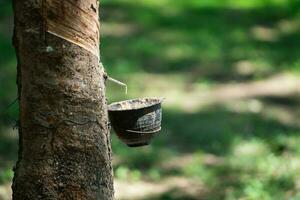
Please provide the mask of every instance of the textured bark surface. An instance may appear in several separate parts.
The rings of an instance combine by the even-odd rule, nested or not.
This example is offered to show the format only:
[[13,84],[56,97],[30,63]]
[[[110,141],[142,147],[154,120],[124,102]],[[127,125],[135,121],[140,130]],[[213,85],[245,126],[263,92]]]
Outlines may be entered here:
[[[18,200],[51,199],[91,199],[109,200],[113,199],[113,186],[111,160],[110,137],[108,129],[108,122],[103,73],[98,64],[98,58],[91,52],[67,40],[47,32],[47,20],[45,16],[44,0],[14,0],[15,25],[14,40],[14,45],[16,49],[18,64],[18,83],[20,110],[20,137],[19,158],[15,170],[13,185],[13,199]],[[97,0],[67,0],[77,6],[90,4],[92,9],[85,11],[97,18],[98,7]],[[68,13],[70,9],[62,6],[62,11]],[[87,31],[94,28],[86,26],[82,31]],[[80,12],[72,16],[81,18]],[[54,15],[59,12],[45,11]],[[54,9],[49,6],[45,9]],[[63,6],[65,1],[61,1]]]

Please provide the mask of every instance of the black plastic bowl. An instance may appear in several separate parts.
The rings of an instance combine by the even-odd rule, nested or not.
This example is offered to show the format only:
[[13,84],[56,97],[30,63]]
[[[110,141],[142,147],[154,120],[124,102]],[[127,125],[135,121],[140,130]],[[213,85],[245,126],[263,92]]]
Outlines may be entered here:
[[153,137],[158,134],[161,129],[161,123],[162,115],[161,104],[163,100],[162,98],[143,98],[141,99],[135,99],[129,100],[113,103],[108,106],[108,110],[109,116],[112,126],[120,140],[127,144],[128,146],[133,147],[148,145]]

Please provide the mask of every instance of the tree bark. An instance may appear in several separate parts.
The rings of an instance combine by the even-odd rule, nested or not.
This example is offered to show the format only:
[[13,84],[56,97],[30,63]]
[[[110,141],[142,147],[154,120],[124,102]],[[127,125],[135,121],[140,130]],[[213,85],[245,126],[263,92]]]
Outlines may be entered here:
[[[19,138],[19,157],[15,169],[13,184],[13,199],[18,200],[51,199],[91,199],[108,200],[113,199],[113,186],[110,139],[108,125],[107,104],[105,96],[104,71],[99,65],[98,51],[99,33],[99,26],[95,26],[98,22],[98,0],[14,0],[14,15],[15,19],[14,44],[16,50],[18,65],[18,73],[17,77],[20,111]],[[97,23],[89,19],[97,19]]]

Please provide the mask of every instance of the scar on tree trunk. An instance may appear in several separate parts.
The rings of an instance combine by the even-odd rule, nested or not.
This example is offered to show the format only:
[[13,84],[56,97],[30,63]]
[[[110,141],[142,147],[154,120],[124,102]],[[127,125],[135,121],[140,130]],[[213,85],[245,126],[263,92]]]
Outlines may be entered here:
[[94,199],[109,200],[113,199],[113,186],[110,136],[108,128],[107,103],[105,95],[104,76],[103,68],[99,67],[99,41],[98,0],[13,0],[15,25],[13,42],[16,50],[18,64],[17,69],[17,79],[20,109],[19,154],[12,187],[14,200],[53,199]]

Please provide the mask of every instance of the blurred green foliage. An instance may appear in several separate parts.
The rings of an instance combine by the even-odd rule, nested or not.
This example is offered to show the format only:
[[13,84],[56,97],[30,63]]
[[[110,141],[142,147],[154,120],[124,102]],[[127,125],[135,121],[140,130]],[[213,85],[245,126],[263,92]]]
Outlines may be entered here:
[[[300,198],[299,176],[300,162],[300,130],[298,124],[291,121],[300,119],[299,94],[283,94],[277,98],[267,94],[242,100],[245,104],[253,98],[262,105],[261,110],[267,110],[270,114],[266,115],[261,111],[257,112],[250,109],[241,111],[232,108],[240,102],[233,101],[209,104],[200,108],[186,109],[193,103],[204,99],[191,98],[190,102],[183,102],[182,97],[212,90],[223,85],[246,84],[253,81],[266,80],[279,74],[291,73],[299,78],[300,62],[300,0],[192,0],[188,1],[180,0],[102,0],[101,5],[102,32],[101,45],[101,59],[110,75],[127,83],[129,87],[129,94],[125,97],[123,88],[107,82],[107,95],[110,102],[127,98],[135,98],[141,96],[165,96],[167,100],[163,112],[163,129],[161,135],[153,141],[152,146],[140,148],[128,148],[118,140],[114,133],[112,139],[115,175],[117,180],[132,182],[149,181],[157,184],[162,183],[170,177],[182,177],[202,183],[205,191],[192,196],[189,192],[193,186],[181,190],[174,188],[163,193],[143,198],[164,200],[215,199],[263,199],[287,199],[294,200]],[[11,169],[16,159],[17,149],[17,133],[11,130],[17,120],[18,108],[16,104],[6,110],[6,106],[16,98],[16,62],[11,42],[12,26],[12,11],[10,1],[0,1],[0,112],[0,131],[0,183],[4,184],[10,181],[12,176]],[[284,110],[283,114],[274,111],[279,109]]]

